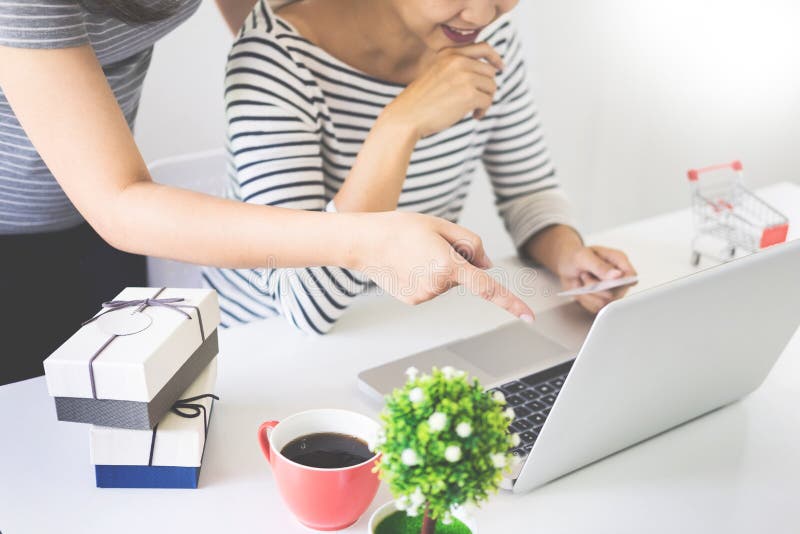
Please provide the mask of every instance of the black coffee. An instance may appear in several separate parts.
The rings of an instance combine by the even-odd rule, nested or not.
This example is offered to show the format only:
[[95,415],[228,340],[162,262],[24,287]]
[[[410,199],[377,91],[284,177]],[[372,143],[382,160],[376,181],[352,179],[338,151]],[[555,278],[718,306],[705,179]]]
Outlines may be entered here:
[[281,451],[282,455],[292,461],[306,466],[320,468],[343,468],[363,463],[374,456],[364,441],[358,438],[349,435],[338,433],[315,433],[299,437],[286,445]]

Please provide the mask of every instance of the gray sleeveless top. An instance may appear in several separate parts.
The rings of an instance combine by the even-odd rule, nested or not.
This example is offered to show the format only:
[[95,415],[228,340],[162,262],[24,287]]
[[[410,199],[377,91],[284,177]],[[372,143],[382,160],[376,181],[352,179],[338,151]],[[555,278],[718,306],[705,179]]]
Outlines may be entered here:
[[[188,18],[199,6],[201,0],[182,0],[177,12],[165,20],[145,25],[130,25],[109,17],[87,12],[78,2],[70,0],[0,0],[0,46],[27,48],[64,48],[91,44],[129,125],[133,129],[143,82],[151,57],[154,43]],[[68,199],[29,140],[0,88],[0,234],[17,234],[56,231],[80,224],[83,219]],[[148,0],[152,4],[161,0]]]

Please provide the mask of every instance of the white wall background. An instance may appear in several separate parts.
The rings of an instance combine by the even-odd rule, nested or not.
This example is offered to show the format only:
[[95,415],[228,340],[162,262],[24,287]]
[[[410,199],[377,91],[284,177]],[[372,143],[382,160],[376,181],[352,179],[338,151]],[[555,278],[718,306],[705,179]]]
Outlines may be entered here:
[[[584,231],[593,231],[687,205],[688,191],[684,173],[688,168],[740,158],[744,163],[747,182],[754,187],[784,180],[800,181],[800,32],[795,30],[800,16],[800,3],[795,0],[671,0],[667,2],[632,0],[521,0],[514,17],[524,41],[534,86],[553,156]],[[224,64],[231,38],[211,0],[206,0],[195,17],[159,44],[146,84],[137,127],[137,138],[147,160],[221,146],[223,138],[222,79]],[[513,251],[493,210],[490,189],[481,179],[475,185],[461,222],[483,235],[490,253],[496,256]]]

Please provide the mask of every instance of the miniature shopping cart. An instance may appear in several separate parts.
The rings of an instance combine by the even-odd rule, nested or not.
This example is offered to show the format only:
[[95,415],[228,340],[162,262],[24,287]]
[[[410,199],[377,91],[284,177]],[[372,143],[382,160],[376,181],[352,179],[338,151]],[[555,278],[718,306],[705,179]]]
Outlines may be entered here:
[[[692,207],[695,230],[695,236],[692,243],[692,264],[698,266],[702,254],[710,256],[719,261],[731,260],[739,250],[751,252],[785,241],[788,231],[788,218],[782,214],[749,190],[743,184],[743,168],[740,161],[734,161],[730,163],[689,170],[688,175],[692,191]],[[711,252],[700,244],[710,242],[716,243]],[[715,172],[713,176],[704,176],[702,180],[700,175],[728,169],[733,173]]]

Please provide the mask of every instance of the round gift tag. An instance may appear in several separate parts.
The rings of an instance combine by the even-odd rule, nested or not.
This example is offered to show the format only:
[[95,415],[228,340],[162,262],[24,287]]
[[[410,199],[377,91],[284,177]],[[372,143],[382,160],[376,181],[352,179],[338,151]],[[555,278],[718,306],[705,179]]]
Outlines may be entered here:
[[146,314],[128,308],[113,311],[105,313],[98,317],[95,322],[105,332],[111,335],[125,336],[138,333],[148,328],[152,322],[152,318]]

